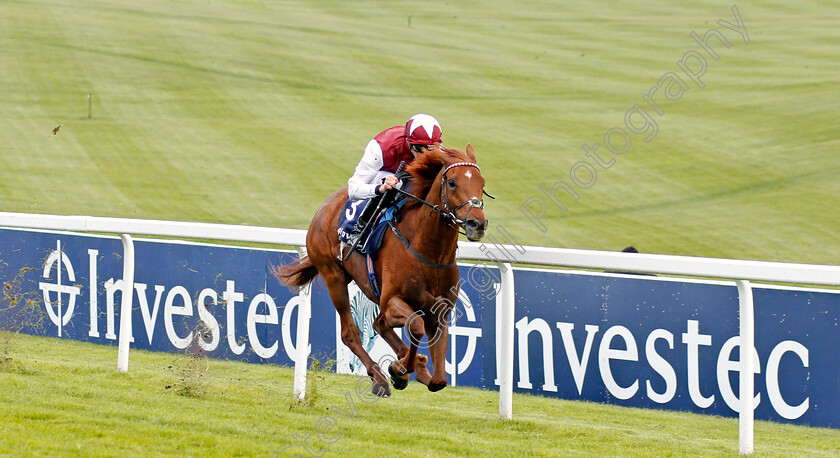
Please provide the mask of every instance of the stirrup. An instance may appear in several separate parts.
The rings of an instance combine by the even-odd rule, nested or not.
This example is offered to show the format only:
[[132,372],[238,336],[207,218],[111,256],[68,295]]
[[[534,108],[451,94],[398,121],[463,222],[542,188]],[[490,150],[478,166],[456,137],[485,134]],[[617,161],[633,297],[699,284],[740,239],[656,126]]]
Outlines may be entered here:
[[351,246],[357,244],[361,241],[362,236],[364,227],[358,225],[353,228],[349,234],[348,239],[348,244]]
[[344,262],[352,253],[359,245],[361,241],[362,232],[358,232],[354,229],[350,234],[346,243],[344,241],[340,241],[340,249],[337,258],[339,261]]

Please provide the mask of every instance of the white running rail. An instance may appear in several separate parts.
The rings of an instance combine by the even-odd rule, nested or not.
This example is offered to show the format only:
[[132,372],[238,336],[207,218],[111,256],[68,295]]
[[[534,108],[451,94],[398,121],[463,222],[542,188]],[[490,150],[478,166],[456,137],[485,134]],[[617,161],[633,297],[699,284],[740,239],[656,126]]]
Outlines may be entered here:
[[[498,265],[501,271],[502,319],[499,416],[503,419],[512,419],[514,316],[514,278],[511,263],[521,263],[554,266],[718,278],[736,281],[739,294],[740,332],[740,348],[752,348],[754,344],[754,325],[751,281],[840,286],[840,266],[783,263],[649,254],[631,254],[614,252],[466,242],[459,242],[458,259],[490,262]],[[81,216],[63,216],[0,212],[0,227],[111,233],[120,234],[124,248],[124,280],[128,291],[133,290],[133,242],[129,234],[251,242],[301,247],[305,246],[306,230],[300,230],[237,225]],[[752,358],[742,358],[740,366],[739,447],[741,454],[753,453],[754,395]],[[308,325],[298,327],[296,369],[294,394],[302,399],[305,395],[305,383],[308,342]],[[118,371],[126,371],[128,367],[128,341],[130,322],[121,321],[118,357]],[[299,324],[306,324],[311,314],[308,287],[300,293],[306,295],[299,309]],[[123,295],[121,318],[130,316],[132,295]]]

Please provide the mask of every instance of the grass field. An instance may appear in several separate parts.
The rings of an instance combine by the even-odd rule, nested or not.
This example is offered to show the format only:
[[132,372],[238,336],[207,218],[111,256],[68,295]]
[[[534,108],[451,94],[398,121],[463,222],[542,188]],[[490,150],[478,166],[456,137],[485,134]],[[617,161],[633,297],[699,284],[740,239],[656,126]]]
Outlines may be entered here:
[[[315,371],[309,378],[317,383],[310,404],[296,404],[291,395],[293,369],[133,350],[129,373],[116,373],[116,348],[84,343],[0,332],[0,455],[191,456],[268,456],[288,442],[291,446],[279,455],[309,455],[294,439],[311,434],[308,443],[314,452],[322,451],[329,456],[551,456],[567,455],[676,456],[738,455],[738,420],[685,413],[624,408],[593,403],[564,401],[514,394],[514,421],[498,421],[498,393],[469,388],[451,388],[432,394],[416,382],[392,397],[365,405],[355,393],[356,377]],[[840,451],[840,431],[756,421],[756,456],[831,456]],[[339,436],[325,446],[315,436],[315,426],[325,415],[335,419],[332,430],[322,429],[324,436]],[[345,397],[349,393],[353,401],[352,408]]]
[[[319,2],[7,0],[0,4],[0,88],[0,135],[3,159],[0,189],[6,211],[152,218],[305,228],[323,198],[346,182],[369,139],[384,128],[399,124],[416,112],[432,112],[443,124],[446,145],[475,145],[490,192],[498,197],[487,210],[493,224],[502,224],[522,244],[614,250],[633,244],[645,252],[835,264],[840,256],[840,214],[834,210],[838,191],[837,135],[840,7],[836,2],[756,2],[737,5],[751,42],[716,23],[720,19],[735,23],[730,2],[487,2]],[[649,144],[632,134],[632,148],[599,174],[594,187],[580,190],[578,202],[567,198],[568,212],[548,207],[543,234],[518,209],[538,188],[568,177],[571,166],[586,158],[580,145],[602,143],[607,129],[624,126],[624,114],[667,72],[680,72],[675,63],[688,50],[701,50],[688,34],[719,28],[733,45],[717,46],[718,62],[709,58],[702,91],[693,85],[677,102],[658,99],[665,115],[657,117],[658,134]],[[87,94],[92,94],[92,119],[88,119]]]
[[[4,0],[0,4],[0,188],[4,211],[163,219],[305,228],[325,196],[346,182],[370,137],[418,112],[432,113],[442,122],[447,146],[474,145],[491,195],[486,212],[522,244],[612,250],[632,244],[644,252],[833,264],[840,260],[837,114],[840,110],[840,3],[827,1],[737,3],[750,43],[717,21],[735,22],[729,1],[539,2],[208,1]],[[0,372],[0,454],[85,455],[266,455],[297,433],[306,434],[352,387],[352,378],[323,373],[313,406],[294,406],[290,397],[292,372],[283,368],[201,360],[207,369],[195,369],[190,358],[134,352],[129,374],[115,373],[115,349],[16,335]],[[514,422],[498,422],[495,394],[457,387],[432,395],[414,386],[390,399],[367,406],[329,449],[330,454],[415,455],[696,455],[737,453],[737,422],[729,419],[516,396]],[[733,46],[714,45],[720,60],[708,59],[703,91],[694,85],[677,101],[658,100],[665,115],[653,115],[659,131],[649,144],[633,133],[629,152],[611,157],[602,144],[605,131],[624,126],[624,116],[666,72],[680,72],[675,62],[688,50],[704,52],[689,34],[721,30]],[[542,233],[519,209],[524,202],[559,180],[569,181],[570,168],[587,158],[581,146],[599,143],[599,155],[615,160],[576,201],[567,200],[568,212],[548,207]],[[758,422],[756,454],[766,456],[833,454],[840,448],[839,432]],[[183,369],[200,375],[196,393],[182,377]]]

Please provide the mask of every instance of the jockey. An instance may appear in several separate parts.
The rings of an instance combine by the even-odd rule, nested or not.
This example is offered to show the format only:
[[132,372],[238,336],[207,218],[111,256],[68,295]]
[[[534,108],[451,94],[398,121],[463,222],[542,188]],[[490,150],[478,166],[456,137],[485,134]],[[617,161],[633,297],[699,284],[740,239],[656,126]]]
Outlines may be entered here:
[[371,199],[359,219],[352,233],[358,235],[367,223],[382,196],[388,190],[401,185],[395,174],[401,162],[410,163],[419,155],[431,151],[435,144],[440,144],[442,132],[440,124],[434,117],[426,114],[416,114],[410,118],[404,126],[395,126],[380,133],[371,140],[366,147],[362,158],[356,167],[354,174],[348,179],[348,195],[351,200]]

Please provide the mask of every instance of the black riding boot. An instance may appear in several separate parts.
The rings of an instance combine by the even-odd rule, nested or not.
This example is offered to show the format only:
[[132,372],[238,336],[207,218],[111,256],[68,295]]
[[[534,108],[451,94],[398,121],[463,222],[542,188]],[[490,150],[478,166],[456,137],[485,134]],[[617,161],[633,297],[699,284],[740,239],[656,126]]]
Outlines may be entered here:
[[355,238],[359,236],[367,225],[370,220],[374,217],[373,213],[375,212],[378,205],[384,196],[384,194],[378,195],[371,198],[360,215],[351,233],[351,237]]

